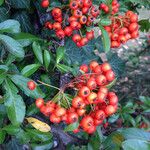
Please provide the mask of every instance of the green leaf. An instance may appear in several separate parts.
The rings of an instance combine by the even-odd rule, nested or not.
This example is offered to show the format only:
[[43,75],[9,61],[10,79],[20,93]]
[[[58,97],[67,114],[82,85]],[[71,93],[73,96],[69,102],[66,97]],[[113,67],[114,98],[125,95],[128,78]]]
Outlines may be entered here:
[[148,32],[150,29],[150,23],[149,19],[142,19],[144,20],[140,20],[138,23],[140,26],[140,30],[144,32],[144,31]]
[[73,72],[73,69],[70,67],[63,64],[57,64],[57,67],[62,73]]
[[3,131],[6,131],[8,134],[13,135],[17,134],[20,130],[20,127],[19,126],[15,126],[11,124],[6,126],[3,128]]
[[29,8],[30,6],[30,0],[9,0],[6,2],[10,3],[8,4],[12,6],[10,7],[22,9],[25,8]]
[[108,150],[112,150],[112,149],[116,150],[120,150],[121,145],[124,140],[124,137],[123,136],[120,132],[116,131],[118,132],[114,132],[107,137],[103,143],[104,147],[103,148]]
[[107,57],[108,61],[111,65],[111,66],[115,72],[116,76],[116,78],[121,76],[124,72],[125,67],[125,63],[121,58],[117,56],[118,55],[110,52],[107,54]]
[[31,137],[33,143],[34,142],[44,142],[52,139],[52,134],[49,132],[45,133],[34,129],[26,129],[27,134]]
[[[84,63],[86,63],[84,64],[88,63],[92,60],[96,60],[99,58],[95,55],[93,50],[95,49],[95,43],[98,43],[99,39],[98,37],[98,39],[90,41],[87,45],[82,48],[78,48],[74,42],[70,39],[67,39],[65,46],[66,51],[65,53],[65,57],[64,61],[65,61],[70,65],[80,65]],[[99,44],[101,44],[100,42]]]
[[0,22],[2,22],[8,19],[10,16],[8,9],[7,9],[4,7],[0,7]]
[[6,74],[4,73],[2,74],[0,74],[0,84],[2,84],[6,77]]
[[0,0],[0,7],[4,2],[4,0]]
[[21,32],[22,33],[13,34],[13,38],[19,42],[23,47],[29,46],[32,42],[42,40],[40,38],[36,37],[36,36],[29,33],[25,33]]
[[100,24],[103,26],[107,26],[111,25],[111,20],[107,18],[103,19],[100,20]]
[[127,129],[122,129],[121,132],[123,136],[127,139],[137,139],[141,140],[150,141],[150,133],[140,129],[136,128],[129,128]]
[[109,90],[110,89],[116,84],[117,79],[116,77],[113,81],[106,86]]
[[63,130],[66,132],[72,131],[78,128],[79,126],[79,122],[75,122],[75,123],[69,125]]
[[21,26],[21,31],[26,32],[32,33],[33,31],[33,24],[31,22],[29,15],[27,11],[19,11],[19,13],[14,14],[13,19],[17,20],[17,22],[18,20]]
[[105,52],[109,52],[110,50],[111,43],[110,40],[108,33],[104,28],[104,27],[99,24],[99,28],[100,28],[102,33],[102,37],[103,45]]
[[48,70],[49,64],[50,66],[51,58],[49,51],[45,50],[44,51],[44,63],[47,70]]
[[42,144],[34,144],[36,143],[31,144],[32,150],[48,150],[52,148],[53,146],[53,142],[49,141],[45,142],[40,143]]
[[0,34],[0,40],[2,43],[7,49],[11,54],[19,58],[23,58],[25,54],[23,48],[21,44],[12,38],[8,36]]
[[42,65],[43,63],[43,56],[41,47],[37,42],[33,42],[32,47],[33,50],[36,57],[39,61]]
[[5,138],[6,132],[0,129],[0,144],[2,144],[4,142]]
[[0,31],[2,32],[13,33],[17,33],[21,32],[20,25],[21,24],[17,21],[12,19],[10,19],[5,21],[1,23],[0,24]]
[[0,65],[0,74],[7,72],[9,68],[5,65]]
[[61,61],[63,60],[65,51],[65,47],[58,47],[56,51],[56,62],[57,64]]
[[6,93],[4,97],[5,101],[4,103],[6,107],[6,109],[8,116],[9,119],[13,125],[18,125],[22,123],[24,119],[26,109],[25,111],[25,105],[23,100],[21,96],[17,94],[18,92],[17,88],[15,86],[10,80],[6,80],[6,82],[4,86],[5,89],[7,93]]
[[21,72],[23,76],[28,77],[35,73],[39,68],[41,65],[37,64],[30,64],[32,65],[25,66],[22,70]]
[[131,140],[127,140],[122,143],[122,146],[123,150],[143,150],[141,149],[145,150],[149,150],[150,148],[150,143],[145,141],[134,139],[129,139]]
[[11,80],[23,91],[26,95],[36,99],[36,98],[43,97],[41,98],[45,97],[45,95],[38,86],[37,86],[35,90],[31,91],[29,90],[27,86],[27,81],[28,83],[31,79],[24,77],[20,75],[14,75],[10,76]]

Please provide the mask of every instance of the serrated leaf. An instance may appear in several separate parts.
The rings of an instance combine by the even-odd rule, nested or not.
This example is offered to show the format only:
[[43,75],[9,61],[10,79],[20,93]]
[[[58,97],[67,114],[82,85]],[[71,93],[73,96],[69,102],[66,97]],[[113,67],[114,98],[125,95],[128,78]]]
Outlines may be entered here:
[[10,76],[9,76],[14,83],[23,91],[26,95],[36,99],[36,98],[43,97],[41,98],[45,97],[45,95],[37,85],[36,89],[34,91],[30,91],[27,86],[27,81],[28,83],[31,79],[24,77],[21,75],[12,75]]
[[78,48],[76,45],[71,39],[67,39],[65,46],[66,50],[64,62],[65,60],[68,64],[73,65],[80,65],[84,63],[85,63],[85,64],[90,62],[92,60],[96,60],[99,58],[94,54],[95,44],[96,43],[97,43],[99,39],[98,37],[98,39],[90,41],[87,45],[82,48]]
[[50,132],[51,131],[51,127],[47,124],[46,123],[41,121],[37,119],[32,117],[27,117],[29,118],[26,118],[29,123],[36,129],[42,132]]
[[30,0],[9,0],[6,2],[10,3],[8,4],[12,6],[10,7],[22,9],[25,8],[29,8],[30,6]]
[[30,64],[32,65],[25,66],[22,70],[21,72],[23,76],[28,77],[30,76],[38,70],[41,65],[39,64]]
[[33,31],[33,24],[31,22],[29,15],[27,11],[19,11],[19,13],[14,14],[13,19],[17,20],[17,22],[18,20],[21,26],[21,31],[26,32],[32,33]]
[[4,7],[0,7],[0,22],[2,22],[6,20],[10,17],[9,11]]
[[12,38],[6,35],[4,35],[0,34],[0,40],[1,42],[11,54],[19,58],[23,58],[25,54],[23,48],[21,44]]
[[72,131],[78,128],[79,126],[79,122],[74,122],[76,123],[73,123],[67,126],[64,130],[66,132]]
[[18,89],[15,86],[10,80],[6,80],[6,82],[4,86],[5,89],[7,93],[5,94],[4,99],[5,99],[4,103],[6,107],[6,109],[8,116],[9,119],[13,125],[18,125],[22,123],[24,119],[26,109],[25,111],[25,105],[23,100],[21,96],[16,93],[18,93]]
[[21,24],[17,21],[12,19],[10,19],[5,21],[1,23],[0,24],[0,31],[2,32],[13,33],[17,33],[21,32],[20,25]]
[[124,72],[125,67],[125,63],[121,58],[117,56],[118,55],[110,52],[107,54],[108,63],[109,62],[110,63],[112,68],[113,68],[113,72],[114,71],[117,78],[121,76]]
[[13,34],[13,38],[19,42],[23,47],[29,46],[32,42],[42,40],[40,38],[36,37],[36,36],[29,33],[25,33],[21,32],[22,33]]
[[33,42],[32,47],[33,50],[36,57],[39,61],[42,65],[43,63],[43,56],[41,47],[37,42]]
[[103,45],[105,52],[109,52],[110,50],[111,43],[110,40],[108,33],[104,28],[104,27],[99,24],[99,27],[102,33],[102,37]]
[[65,51],[65,47],[58,47],[56,51],[56,62],[57,64],[61,61],[63,60]]
[[47,70],[48,70],[49,64],[50,66],[51,58],[49,51],[45,50],[44,53],[44,63]]

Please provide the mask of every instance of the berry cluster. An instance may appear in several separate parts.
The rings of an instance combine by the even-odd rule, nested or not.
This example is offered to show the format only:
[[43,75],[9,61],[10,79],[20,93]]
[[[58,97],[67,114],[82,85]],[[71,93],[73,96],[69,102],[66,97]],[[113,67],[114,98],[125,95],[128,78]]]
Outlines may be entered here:
[[71,124],[78,121],[80,123],[78,128],[74,130],[74,134],[75,133],[79,132],[81,128],[82,129],[89,134],[91,134],[95,132],[97,126],[103,123],[104,120],[108,117],[112,115],[117,111],[118,103],[118,98],[114,92],[109,92],[107,86],[107,85],[115,79],[115,75],[111,68],[111,66],[106,62],[101,65],[99,65],[97,61],[92,61],[88,66],[84,64],[80,66],[80,70],[83,74],[76,78],[75,78],[74,82],[70,83],[71,87],[75,88],[77,91],[77,95],[72,99],[71,104],[69,108],[65,108],[60,105],[60,102],[59,104],[55,103],[51,100],[45,103],[43,98],[38,98],[36,101],[36,105],[45,116],[49,117],[51,122],[55,123],[59,123],[63,121],[68,124]]
[[85,45],[91,40],[94,38],[94,32],[92,31],[88,32],[87,30],[85,36],[81,35],[81,30],[79,33],[78,31],[84,26],[91,26],[95,18],[97,18],[100,13],[99,9],[98,9],[92,4],[92,0],[71,0],[69,4],[69,9],[67,10],[71,11],[68,13],[68,17],[67,20],[65,15],[63,18],[62,11],[60,8],[54,8],[51,12],[55,22],[51,23],[52,22],[46,22],[45,26],[49,29],[55,31],[56,35],[59,39],[63,39],[66,35],[68,37],[72,36],[72,40],[75,42],[78,47],[81,47]]
[[125,44],[129,39],[134,39],[138,37],[139,36],[138,27],[138,16],[134,13],[131,11],[127,11],[124,16],[121,15],[117,16],[113,16],[111,17],[112,23],[110,26],[105,26],[105,30],[108,31],[111,41],[111,47],[114,48],[118,48],[121,44]]
[[[120,5],[117,0],[113,0],[112,3],[112,8],[111,13],[112,15],[116,14],[119,10]],[[99,9],[103,10],[105,13],[109,13],[110,11],[110,10],[109,6],[104,3],[102,3],[101,5],[100,3]]]

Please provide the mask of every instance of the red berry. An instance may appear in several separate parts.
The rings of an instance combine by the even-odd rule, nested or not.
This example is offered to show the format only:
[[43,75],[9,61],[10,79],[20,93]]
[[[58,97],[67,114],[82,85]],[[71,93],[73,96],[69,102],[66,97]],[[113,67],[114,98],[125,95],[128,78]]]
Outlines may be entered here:
[[81,38],[80,43],[81,46],[85,46],[88,42],[88,40],[85,36],[84,38]]
[[52,16],[55,18],[60,18],[62,16],[62,12],[60,8],[54,8],[52,11]]
[[59,39],[63,39],[65,36],[65,34],[63,30],[61,29],[56,31],[56,35]]
[[88,97],[90,93],[90,89],[86,86],[83,86],[79,91],[79,96],[84,98]]
[[58,107],[55,111],[55,115],[59,117],[60,117],[66,114],[66,109],[61,107]]
[[50,121],[54,123],[60,123],[61,122],[61,118],[57,116],[53,113],[53,114],[50,115]]
[[67,117],[67,122],[70,124],[78,121],[78,114],[74,112],[73,113],[69,113]]
[[132,32],[133,32],[138,29],[138,24],[136,23],[131,23],[129,26],[129,31]]
[[99,65],[97,61],[91,61],[89,65],[90,69],[93,71],[95,67]]
[[98,110],[97,112],[96,110],[95,117],[97,120],[102,120],[102,122],[105,118],[105,114],[103,110]]
[[72,40],[76,43],[80,41],[81,40],[81,36],[78,34],[74,34],[72,38]]
[[94,80],[91,78],[90,78],[87,83],[87,87],[91,90],[92,90],[96,89],[97,85],[96,80],[95,82],[95,78]]
[[67,36],[71,36],[73,31],[71,27],[69,26],[65,28],[64,31],[65,35]]
[[101,66],[99,65],[95,67],[93,71],[94,73],[101,74],[102,73]]
[[114,95],[110,97],[109,100],[109,104],[112,105],[116,105],[118,102],[118,97],[115,95]]
[[132,14],[130,17],[130,21],[133,23],[138,22],[138,16],[136,14]]
[[31,81],[28,82],[27,85],[29,89],[33,91],[36,87],[36,86],[35,82],[31,80]]
[[107,72],[107,71],[111,70],[111,67],[109,63],[106,62],[101,65],[101,69],[103,72]]
[[85,64],[84,64],[80,66],[80,70],[85,73],[89,72],[88,71],[88,66]]
[[72,106],[75,108],[80,108],[81,109],[85,107],[85,104],[82,97],[76,96],[78,97],[75,97],[72,101]]
[[110,82],[114,80],[115,79],[115,75],[113,71],[111,70],[110,70],[106,72],[105,76],[108,82],[109,81]]
[[97,100],[97,94],[95,92],[91,92],[87,98],[87,101],[91,104],[95,103]]
[[78,7],[79,6],[77,1],[73,0],[75,1],[71,1],[70,3],[70,7],[72,10],[76,10]]
[[105,113],[108,117],[109,116],[113,115],[116,111],[117,110],[113,107],[115,106],[109,105],[105,108]]
[[93,30],[89,32],[86,32],[86,36],[88,40],[92,40],[94,37],[94,31]]
[[92,117],[90,116],[85,116],[81,121],[80,125],[81,123],[81,128],[82,126],[84,130],[88,130],[89,129],[94,125],[94,121]]
[[53,30],[57,30],[56,31],[61,29],[61,24],[58,22],[54,22],[53,26]]
[[79,116],[83,116],[86,112],[86,110],[84,109],[77,109],[77,113]]
[[36,99],[35,103],[37,108],[42,108],[40,107],[44,106],[44,99],[43,98],[39,98],[37,99]]
[[49,0],[42,0],[41,5],[43,8],[47,8],[49,5]]
[[99,75],[96,77],[96,81],[97,85],[102,86],[106,84],[107,82],[107,80],[105,76],[103,75]]
[[83,15],[83,16],[80,17],[80,23],[82,24],[86,24],[87,20],[87,17]]

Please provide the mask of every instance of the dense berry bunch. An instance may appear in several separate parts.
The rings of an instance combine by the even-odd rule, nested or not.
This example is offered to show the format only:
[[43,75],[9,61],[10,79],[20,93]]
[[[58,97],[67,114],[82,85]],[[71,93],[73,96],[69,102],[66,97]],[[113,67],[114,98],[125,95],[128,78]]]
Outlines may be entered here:
[[[66,15],[63,16],[61,8],[54,8],[51,13],[54,19],[54,23],[48,22],[45,24],[48,29],[53,30],[55,31],[56,35],[59,39],[61,39],[65,38],[65,36],[69,37],[72,36],[72,40],[75,42],[78,47],[81,47],[85,45],[91,40],[94,38],[94,33],[91,29],[91,31],[86,31],[86,32],[85,36],[81,35],[81,28],[84,26],[91,26],[93,22],[98,16],[100,13],[99,9],[98,9],[92,4],[92,0],[71,0],[69,4],[69,9],[67,16],[68,16],[66,19]],[[78,31],[80,30],[80,32]]]
[[102,10],[106,13],[110,13],[110,11],[112,15],[116,14],[119,10],[120,5],[117,0],[113,0],[112,3],[111,11],[109,7],[109,6],[104,3],[100,4],[99,8],[101,9],[99,10]]
[[111,47],[114,48],[118,48],[121,44],[125,44],[129,39],[134,39],[138,37],[139,36],[138,27],[138,16],[134,13],[131,11],[127,11],[124,16],[121,15],[117,16],[113,16],[111,17],[112,23],[110,26],[105,26],[105,28],[108,32],[111,40]]
[[118,98],[114,92],[109,92],[107,86],[110,83],[115,79],[115,75],[110,65],[106,62],[100,65],[96,61],[92,61],[88,66],[84,64],[80,66],[80,70],[83,74],[77,77],[72,81],[74,82],[70,82],[71,87],[77,90],[77,93],[70,103],[70,107],[66,108],[62,107],[61,105],[61,101],[59,101],[59,104],[55,103],[54,102],[50,100],[45,103],[43,99],[39,97],[36,101],[36,105],[45,116],[49,117],[51,122],[55,123],[59,123],[62,121],[68,124],[71,124],[75,122],[79,122],[79,127],[73,132],[78,133],[81,129],[90,134],[94,133],[96,129],[96,126],[102,124],[104,120],[108,117],[112,115],[117,111],[118,103]]

